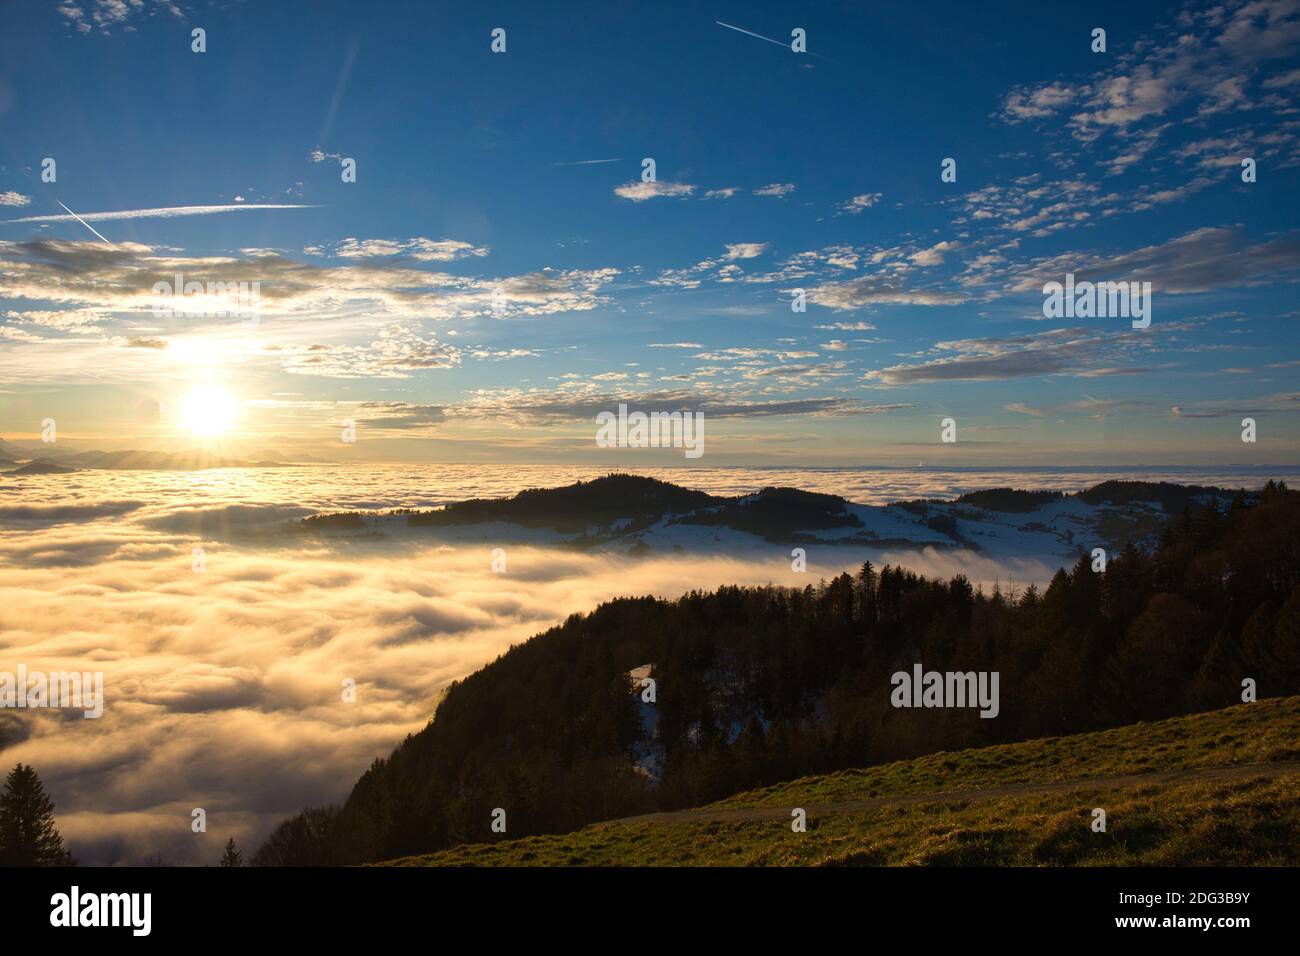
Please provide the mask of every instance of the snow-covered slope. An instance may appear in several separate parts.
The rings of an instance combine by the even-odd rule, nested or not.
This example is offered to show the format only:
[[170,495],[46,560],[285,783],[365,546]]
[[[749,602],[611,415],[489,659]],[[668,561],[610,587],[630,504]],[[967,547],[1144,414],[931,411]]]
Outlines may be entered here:
[[854,504],[834,496],[773,487],[744,497],[720,498],[637,476],[614,476],[563,488],[527,492],[513,498],[465,502],[436,512],[320,515],[302,520],[295,531],[325,537],[361,537],[501,545],[566,546],[599,553],[650,554],[723,554],[742,557],[758,551],[770,555],[773,546],[860,549],[970,551],[992,560],[1030,559],[1061,567],[1100,546],[1111,553],[1130,541],[1140,546],[1150,544],[1165,522],[1188,504],[1214,497],[1227,505],[1231,493],[1217,489],[1113,481],[1076,494],[1000,491],[976,493],[953,501],[915,501],[878,505]]

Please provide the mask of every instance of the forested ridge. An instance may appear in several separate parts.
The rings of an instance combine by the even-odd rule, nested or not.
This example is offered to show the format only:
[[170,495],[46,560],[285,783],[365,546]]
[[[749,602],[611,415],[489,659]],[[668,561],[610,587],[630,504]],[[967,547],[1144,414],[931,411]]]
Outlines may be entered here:
[[[728,587],[671,601],[644,598],[614,600],[529,640],[448,689],[430,724],[366,770],[342,806],[309,809],[279,825],[254,859],[265,866],[369,862],[495,838],[489,826],[494,807],[507,810],[510,837],[574,829],[597,819],[697,805],[752,787],[807,774],[961,748],[1087,731],[1239,703],[1244,678],[1255,680],[1261,698],[1300,691],[1300,494],[1271,481],[1259,495],[1239,494],[1227,508],[1212,500],[1181,509],[1149,552],[1129,544],[1098,573],[1086,556],[1039,589],[982,591],[960,576],[941,582],[894,567],[870,566],[801,589]],[[996,719],[981,719],[975,710],[892,708],[890,674],[919,662],[929,671],[999,671],[1002,703]],[[628,671],[652,664],[657,702],[644,705]],[[633,764],[649,747],[661,761],[657,786]],[[645,706],[654,706],[658,732],[647,742],[642,719]]]

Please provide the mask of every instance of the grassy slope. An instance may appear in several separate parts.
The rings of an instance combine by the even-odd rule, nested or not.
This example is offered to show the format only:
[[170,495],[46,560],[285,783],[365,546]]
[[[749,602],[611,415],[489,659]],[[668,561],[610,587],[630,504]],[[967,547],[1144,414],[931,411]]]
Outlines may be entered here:
[[711,805],[718,807],[793,805],[794,797],[810,803],[826,803],[889,795],[900,795],[1024,783],[1041,783],[1088,778],[1238,764],[1255,764],[1300,758],[1300,697],[1271,699],[1212,712],[1066,737],[1054,737],[956,752],[942,752],[911,760],[805,778],[740,794]]
[[[907,865],[1100,865],[1300,864],[1300,774],[1268,779],[1257,778],[1116,786],[1100,783],[1069,791],[883,807],[839,814],[809,812],[808,833],[793,834],[787,821],[635,823],[586,828],[575,833],[460,847],[436,854],[393,861],[393,865]],[[1095,733],[934,755],[877,767],[806,778],[738,795],[712,807],[806,807],[861,799],[1231,765],[1300,759],[1300,696]],[[1091,809],[1105,807],[1109,826],[1105,834],[1090,830]]]

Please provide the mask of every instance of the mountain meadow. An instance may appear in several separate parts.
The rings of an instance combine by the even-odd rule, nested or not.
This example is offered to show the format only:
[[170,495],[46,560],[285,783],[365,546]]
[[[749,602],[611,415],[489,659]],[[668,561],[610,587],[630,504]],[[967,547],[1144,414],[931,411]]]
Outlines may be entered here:
[[[572,833],[462,845],[447,851],[389,861],[393,866],[1048,866],[1052,865],[1145,866],[1296,866],[1300,856],[1300,697],[1288,697],[1098,732],[932,755],[912,760],[806,778],[739,794],[702,809],[597,824]],[[796,833],[791,822],[796,807],[806,814],[806,830]],[[1098,809],[1105,813],[1105,829],[1098,827]]]

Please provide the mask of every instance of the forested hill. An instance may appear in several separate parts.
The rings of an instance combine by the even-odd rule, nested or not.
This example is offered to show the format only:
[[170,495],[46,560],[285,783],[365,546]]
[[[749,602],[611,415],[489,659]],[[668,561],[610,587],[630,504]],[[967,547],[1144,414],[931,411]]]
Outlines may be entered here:
[[[1153,549],[1125,548],[1098,574],[1086,559],[1057,574],[1045,591],[983,593],[961,577],[938,582],[893,567],[871,568],[802,589],[730,587],[669,602],[648,598],[612,601],[523,643],[448,690],[431,723],[365,772],[342,807],[309,810],[282,824],[257,854],[257,862],[270,865],[376,861],[491,838],[491,813],[506,807],[511,837],[568,830],[592,821],[652,810],[699,805],[744,789],[806,774],[960,748],[1085,731],[1239,703],[1245,677],[1255,681],[1261,698],[1300,691],[1300,495],[1272,483],[1221,508],[1216,498],[1171,518]],[[894,709],[890,675],[920,662],[927,671],[998,671],[1001,700],[997,717],[982,719],[976,709]],[[657,701],[644,703],[628,672],[651,664]]]

